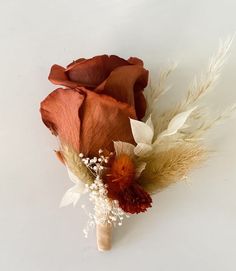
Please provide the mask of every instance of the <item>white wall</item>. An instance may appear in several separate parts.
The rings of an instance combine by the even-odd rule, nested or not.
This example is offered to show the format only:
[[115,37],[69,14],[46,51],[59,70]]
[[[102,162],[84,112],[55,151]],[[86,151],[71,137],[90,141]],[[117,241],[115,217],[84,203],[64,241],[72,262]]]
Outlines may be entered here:
[[[98,270],[112,270],[211,271],[236,271],[235,249],[236,237],[236,167],[236,131],[235,120],[229,121],[210,132],[211,148],[217,151],[207,163],[190,176],[191,186],[181,183],[155,196],[153,208],[146,214],[134,216],[125,222],[123,227],[115,230],[113,251],[103,254],[97,252],[93,232],[86,241],[83,236],[82,230],[87,218],[79,207],[59,209],[58,204],[64,192],[70,185],[65,169],[55,158],[52,150],[56,145],[55,140],[41,122],[38,110],[40,101],[56,87],[46,81],[50,67],[54,63],[65,65],[73,59],[107,53],[127,57],[131,55],[141,57],[153,72],[166,64],[169,59],[179,61],[179,68],[171,81],[175,85],[171,94],[179,96],[182,89],[186,89],[194,74],[206,66],[208,58],[218,46],[218,40],[234,33],[236,29],[235,0],[87,0],[53,0],[0,0],[0,7],[0,194],[0,271],[53,271]],[[236,40],[232,47],[232,53],[214,93],[208,100],[209,105],[220,109],[236,100]]]

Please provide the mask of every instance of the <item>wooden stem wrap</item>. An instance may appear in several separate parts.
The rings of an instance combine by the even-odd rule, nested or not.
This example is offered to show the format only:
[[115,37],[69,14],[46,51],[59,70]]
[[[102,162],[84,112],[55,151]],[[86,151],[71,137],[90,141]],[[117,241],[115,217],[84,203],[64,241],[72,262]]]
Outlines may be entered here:
[[97,245],[99,251],[107,251],[111,249],[112,233],[112,226],[110,224],[106,223],[107,224],[98,224],[96,227]]

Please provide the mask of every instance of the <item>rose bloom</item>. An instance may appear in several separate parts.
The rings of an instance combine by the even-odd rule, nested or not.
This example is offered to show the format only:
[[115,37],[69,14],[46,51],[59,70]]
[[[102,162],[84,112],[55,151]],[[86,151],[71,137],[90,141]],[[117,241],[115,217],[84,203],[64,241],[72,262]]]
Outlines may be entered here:
[[[59,88],[55,90],[42,101],[40,110],[43,122],[51,130],[54,135],[58,136],[61,143],[69,146],[79,153],[82,153],[88,157],[98,156],[99,149],[109,152],[114,151],[113,141],[121,141],[135,144],[132,134],[129,118],[136,119],[141,119],[145,116],[146,102],[143,93],[148,81],[148,71],[144,69],[142,60],[135,58],[130,58],[126,60],[114,55],[109,56],[105,55],[101,55],[88,59],[81,58],[70,64],[65,68],[58,65],[53,65],[49,75],[49,80],[54,84],[63,86],[66,88]],[[135,182],[133,177],[129,174],[132,164],[126,163],[125,169],[128,173],[128,179],[125,173],[120,173],[120,166],[115,164],[112,174],[107,180],[108,188],[108,196],[119,201],[120,205],[126,212],[135,213],[142,212],[151,206],[151,197]],[[120,185],[114,184],[114,176],[119,176],[121,174]],[[121,163],[124,160],[117,160]]]
[[54,64],[49,75],[49,80],[55,84],[61,85],[68,88],[59,88],[53,91],[41,104],[40,109],[43,121],[53,134],[58,136],[61,142],[70,146],[87,156],[97,156],[99,148],[113,152],[113,141],[117,140],[132,143],[134,142],[131,130],[129,118],[140,119],[144,116],[146,108],[146,102],[142,91],[146,87],[148,79],[148,71],[143,68],[143,62],[137,58],[129,58],[127,61],[117,56],[100,55],[89,59],[79,59],[70,64],[65,68]]

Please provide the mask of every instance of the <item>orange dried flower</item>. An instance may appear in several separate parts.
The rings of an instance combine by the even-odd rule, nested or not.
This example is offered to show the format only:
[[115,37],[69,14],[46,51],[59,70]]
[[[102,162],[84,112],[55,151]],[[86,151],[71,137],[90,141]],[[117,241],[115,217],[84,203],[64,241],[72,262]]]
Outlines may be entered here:
[[108,195],[110,198],[118,200],[120,206],[125,212],[132,213],[137,213],[146,211],[147,208],[152,206],[151,205],[152,200],[149,194],[145,191],[143,189],[135,180],[135,164],[132,158],[126,154],[122,154],[114,158],[110,171],[107,175],[107,181]]
[[116,158],[113,163],[111,167],[110,180],[113,186],[117,188],[116,190],[122,190],[126,188],[133,182],[135,175],[135,166],[133,160],[126,154],[122,154]]

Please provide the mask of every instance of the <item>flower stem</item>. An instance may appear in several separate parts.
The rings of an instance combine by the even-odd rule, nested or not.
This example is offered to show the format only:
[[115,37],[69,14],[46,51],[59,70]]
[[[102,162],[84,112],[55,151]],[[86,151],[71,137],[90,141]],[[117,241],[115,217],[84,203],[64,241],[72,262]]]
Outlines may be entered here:
[[107,251],[111,249],[112,232],[112,228],[111,224],[106,223],[104,224],[97,224],[96,228],[97,242],[97,246],[99,251]]

